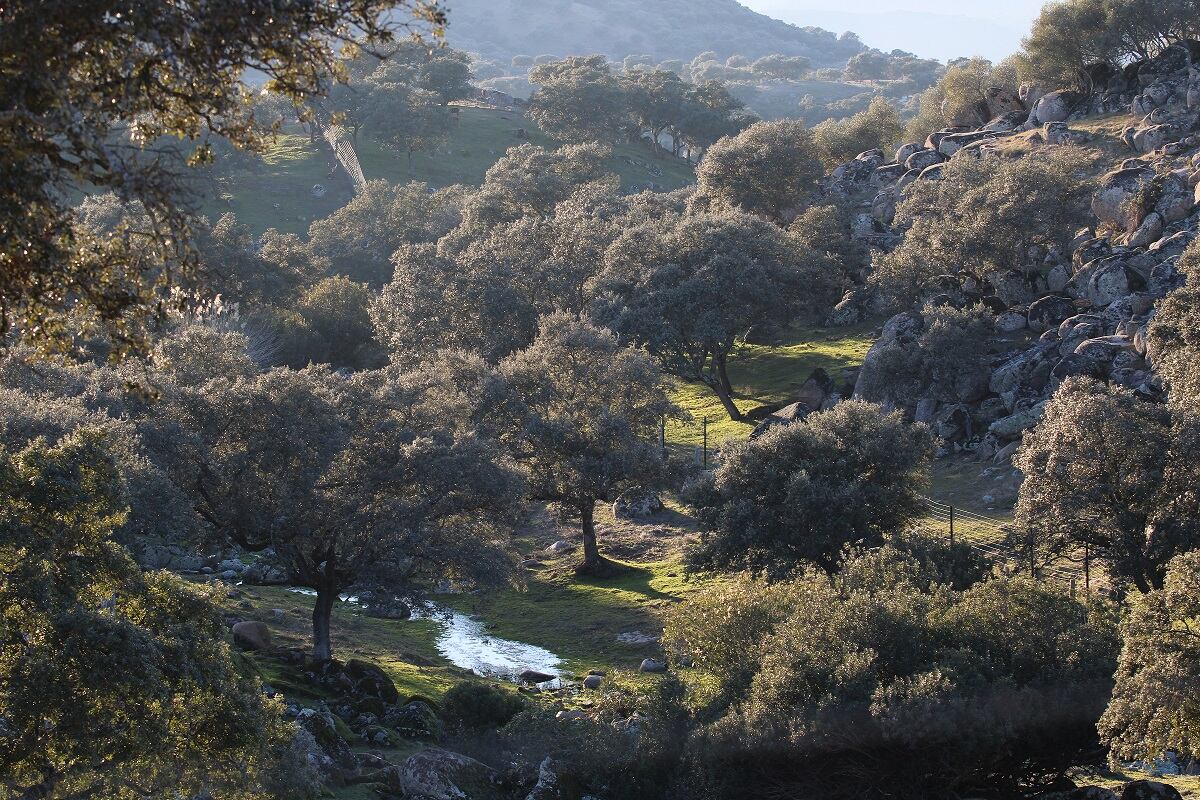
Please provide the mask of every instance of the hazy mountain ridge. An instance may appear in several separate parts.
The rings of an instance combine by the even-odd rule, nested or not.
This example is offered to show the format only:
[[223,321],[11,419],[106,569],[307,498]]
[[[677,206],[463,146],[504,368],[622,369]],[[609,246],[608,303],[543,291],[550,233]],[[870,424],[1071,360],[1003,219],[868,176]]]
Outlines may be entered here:
[[807,56],[818,66],[842,63],[864,48],[856,36],[841,36],[815,27],[798,27],[753,11],[732,0],[663,0],[651,4],[630,0],[456,0],[450,7],[449,45],[495,58],[509,58],[514,55],[601,53],[617,58],[632,54],[649,54],[659,59],[689,59],[709,49],[723,58],[737,54],[752,58],[774,53]]

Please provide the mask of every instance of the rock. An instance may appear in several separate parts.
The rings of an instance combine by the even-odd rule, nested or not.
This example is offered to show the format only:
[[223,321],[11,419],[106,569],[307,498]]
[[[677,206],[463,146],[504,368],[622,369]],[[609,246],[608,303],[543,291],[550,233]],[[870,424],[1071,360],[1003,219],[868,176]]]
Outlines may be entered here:
[[440,734],[442,727],[435,711],[428,703],[416,699],[402,706],[391,706],[386,709],[383,719],[384,724],[396,730],[401,736],[411,739],[434,739]]
[[918,180],[941,180],[944,169],[944,164],[934,164],[922,170],[918,176]]
[[386,704],[395,704],[399,699],[398,691],[389,676],[377,665],[358,659],[350,659],[341,670],[352,682],[352,693],[356,698],[367,697],[379,698]]
[[1030,305],[1027,315],[1027,324],[1035,333],[1057,328],[1062,321],[1075,313],[1075,307],[1073,301],[1068,297],[1052,295],[1038,299]]
[[246,567],[241,576],[244,583],[251,585],[283,585],[288,583],[288,577],[282,568],[263,560],[259,560]]
[[1112,790],[1102,787],[1091,785],[1077,788],[1063,794],[1062,795],[1063,800],[1118,800],[1118,795]]
[[1141,224],[1134,233],[1130,234],[1126,241],[1126,246],[1130,248],[1144,248],[1161,238],[1164,226],[1162,217],[1156,212],[1151,212],[1146,215]]
[[467,756],[438,748],[428,748],[408,757],[401,765],[385,769],[380,777],[389,791],[414,800],[470,800],[495,794],[498,778],[496,771],[481,762]]
[[922,144],[916,143],[907,143],[900,146],[895,153],[894,158],[895,162],[911,169],[906,163],[908,158],[915,153],[924,149]]
[[337,722],[332,713],[305,707],[296,713],[296,722],[310,734],[328,761],[325,765],[327,771],[337,770],[342,775],[356,771],[358,767],[358,758],[345,740],[339,735]]
[[531,669],[527,669],[520,672],[517,677],[520,682],[531,684],[536,684],[548,682],[556,679],[559,676]]
[[1163,49],[1155,56],[1142,62],[1137,69],[1137,77],[1142,86],[1149,86],[1164,77],[1187,69],[1192,61],[1192,53],[1187,43],[1177,42]]
[[1021,437],[1025,431],[1035,426],[1044,414],[1045,403],[1042,402],[1025,411],[1020,411],[996,421],[989,426],[989,432],[1001,440],[1009,441]]
[[917,423],[930,424],[934,422],[939,402],[936,398],[922,398],[917,401],[915,409],[913,422]]
[[1167,225],[1184,220],[1190,215],[1196,203],[1195,192],[1186,178],[1175,173],[1170,173],[1162,179],[1158,198],[1154,206],[1154,212],[1161,216],[1163,223]]
[[1028,324],[1026,315],[1014,310],[1010,310],[996,316],[994,325],[996,330],[1001,333],[1011,333],[1024,329]]
[[1128,232],[1136,231],[1148,210],[1142,202],[1144,195],[1152,185],[1156,176],[1154,169],[1144,166],[1135,166],[1112,171],[1101,177],[1098,187],[1092,198],[1091,207],[1094,215],[1101,221],[1116,224]]
[[1174,124],[1159,124],[1136,128],[1132,134],[1132,149],[1140,153],[1151,153],[1161,148],[1166,144],[1179,138],[1180,132]]
[[327,193],[327,189],[322,184],[318,183],[313,185],[311,188],[310,193],[314,198],[323,198]]
[[546,548],[547,551],[557,554],[561,554],[570,552],[576,549],[576,545],[566,540],[557,540]]
[[555,715],[555,720],[568,722],[575,720],[583,720],[588,718],[586,714],[578,710],[560,710]]
[[537,782],[526,796],[524,800],[562,800],[563,796],[558,783],[558,777],[552,759],[547,755],[540,764],[538,770]]
[[584,678],[583,683],[584,688],[593,690],[599,688],[603,681],[603,677],[598,675],[589,675]]
[[879,402],[892,399],[893,387],[888,384],[885,369],[888,350],[894,347],[916,347],[916,338],[924,328],[924,318],[916,312],[906,312],[893,317],[884,325],[880,336],[868,351],[854,386],[854,396],[874,402]]
[[1079,93],[1068,90],[1058,90],[1044,95],[1034,104],[1029,120],[1036,125],[1043,125],[1049,122],[1066,122],[1075,108],[1083,98]]
[[940,438],[947,441],[952,441],[970,438],[972,431],[972,425],[970,411],[968,407],[962,404],[946,404],[937,414],[933,426],[935,434]]
[[990,131],[975,131],[948,135],[941,139],[938,145],[938,152],[949,158],[964,148],[975,143],[996,138],[996,134]]
[[1164,783],[1148,780],[1137,780],[1125,784],[1120,795],[1120,800],[1182,800],[1181,794],[1173,787]]
[[233,641],[236,646],[244,650],[265,651],[271,649],[271,636],[269,628],[263,622],[253,621],[242,621],[233,625],[232,630]]
[[1068,144],[1074,143],[1075,137],[1066,122],[1058,121],[1045,122],[1043,126],[1043,137],[1047,144],[1055,145]]
[[616,635],[616,641],[623,644],[632,645],[647,645],[656,644],[660,641],[660,637],[639,631],[633,631],[631,632],[624,632]]
[[643,660],[639,666],[638,672],[649,673],[663,673],[667,671],[667,666],[665,662],[648,658]]
[[651,516],[660,512],[664,507],[662,500],[658,495],[646,489],[639,487],[633,487],[621,493],[613,503],[612,508],[614,516],[620,519],[639,519]]
[[1049,291],[1056,292],[1060,292],[1064,290],[1070,281],[1071,277],[1071,270],[1064,264],[1060,263],[1055,265],[1046,273],[1046,286]]

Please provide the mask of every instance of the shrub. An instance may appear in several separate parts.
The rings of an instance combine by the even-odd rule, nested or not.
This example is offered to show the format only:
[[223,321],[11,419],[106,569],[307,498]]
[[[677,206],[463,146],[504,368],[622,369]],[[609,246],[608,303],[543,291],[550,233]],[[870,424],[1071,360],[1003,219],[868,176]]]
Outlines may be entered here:
[[490,729],[504,726],[527,707],[527,703],[519,694],[488,684],[465,680],[447,690],[442,706],[444,717],[450,724],[467,729]]

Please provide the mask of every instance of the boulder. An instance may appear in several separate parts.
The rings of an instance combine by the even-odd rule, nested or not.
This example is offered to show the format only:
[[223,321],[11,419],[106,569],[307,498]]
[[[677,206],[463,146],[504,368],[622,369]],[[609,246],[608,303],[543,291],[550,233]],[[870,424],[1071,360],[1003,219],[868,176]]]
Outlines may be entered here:
[[1141,202],[1157,176],[1152,168],[1144,166],[1133,166],[1112,171],[1102,176],[1091,203],[1092,212],[1100,221],[1116,224],[1128,232],[1136,230],[1149,209]]
[[380,776],[387,790],[413,800],[476,800],[497,795],[498,776],[495,770],[480,762],[467,756],[438,748],[428,748],[408,757],[401,765],[385,769]]
[[1043,125],[1048,122],[1063,122],[1069,119],[1071,114],[1083,98],[1079,93],[1068,90],[1058,90],[1044,95],[1037,100],[1030,115],[1030,121],[1037,125]]
[[603,676],[597,675],[588,675],[582,681],[584,688],[594,690],[599,688],[603,681]]
[[527,669],[520,672],[517,677],[520,682],[531,684],[536,684],[548,682],[556,679],[559,676],[531,669]]
[[1012,333],[1024,329],[1028,323],[1026,314],[1016,310],[1010,310],[996,316],[994,324],[996,330],[1001,333]]
[[1078,142],[1082,134],[1071,131],[1066,122],[1058,121],[1044,123],[1042,131],[1043,138],[1047,144],[1054,145],[1072,144]]
[[281,567],[261,559],[246,567],[241,574],[242,581],[249,585],[283,585],[288,583],[288,576]]
[[1026,123],[1028,119],[1028,112],[1024,111],[1010,111],[992,118],[979,130],[996,133],[1008,133],[1022,128]]
[[263,622],[253,621],[242,621],[235,623],[232,627],[232,633],[234,645],[244,650],[261,651],[271,650],[271,636],[269,628]]
[[1125,784],[1120,795],[1120,800],[1182,800],[1181,794],[1173,787],[1167,784],[1150,780],[1137,780]]
[[1125,245],[1130,248],[1135,249],[1144,248],[1161,238],[1164,227],[1163,218],[1156,212],[1149,212],[1137,229],[1126,238]]
[[868,351],[854,386],[854,396],[874,402],[878,402],[892,399],[893,387],[889,386],[883,368],[887,352],[891,347],[915,347],[915,341],[924,327],[924,318],[917,312],[906,312],[890,318],[884,326],[880,336]]
[[1063,800],[1118,800],[1118,795],[1112,790],[1098,786],[1090,785],[1088,786],[1078,787],[1062,795]]
[[993,422],[989,427],[989,433],[1004,441],[1010,441],[1020,438],[1025,431],[1035,426],[1044,414],[1045,401],[1023,411],[1018,411],[1013,414]]
[[393,705],[386,709],[382,721],[406,739],[434,739],[442,732],[442,725],[431,705],[421,700],[413,700],[404,705]]
[[613,503],[612,507],[613,515],[619,519],[642,519],[661,512],[664,506],[660,497],[652,491],[639,487],[633,487],[621,493]]
[[1028,114],[1028,108],[1020,97],[1019,91],[1015,93],[1008,89],[997,87],[988,87],[984,93],[984,98],[989,114],[992,118],[1011,113]]
[[1076,311],[1073,301],[1068,297],[1056,295],[1050,295],[1036,300],[1030,305],[1027,315],[1027,320],[1029,328],[1037,332],[1041,332],[1057,328],[1063,320],[1073,315]]
[[327,761],[323,766],[329,771],[337,771],[341,778],[358,770],[358,758],[349,745],[338,732],[338,725],[335,717],[328,711],[320,711],[310,708],[305,708],[298,711],[296,718],[297,723],[312,736]]
[[546,547],[546,551],[558,554],[566,553],[576,549],[576,545],[571,542],[564,540],[559,540]]
[[399,699],[399,694],[393,682],[383,670],[374,664],[358,659],[351,659],[343,665],[342,670],[352,683],[351,694],[356,698],[371,697],[380,699],[386,704],[395,704]]
[[994,139],[997,134],[985,130],[953,134],[943,137],[938,143],[938,152],[948,158],[952,156],[967,146],[977,142]]
[[918,143],[906,143],[898,148],[895,154],[895,161],[899,164],[908,166],[906,163],[908,158],[915,153],[923,149],[923,145]]
[[1192,52],[1188,44],[1183,42],[1177,42],[1165,48],[1152,58],[1146,60],[1140,63],[1137,68],[1137,77],[1142,86],[1149,86],[1166,76],[1186,71],[1192,61]]
[[1158,198],[1154,206],[1154,212],[1160,215],[1164,223],[1168,225],[1186,219],[1191,213],[1196,203],[1195,195],[1197,190],[1193,188],[1185,177],[1176,173],[1169,173],[1161,181]]
[[944,169],[944,164],[940,163],[931,165],[922,170],[918,176],[918,180],[941,180]]
[[525,800],[563,800],[563,795],[559,783],[558,776],[551,758],[547,755],[539,765],[536,783],[525,797]]
[[654,659],[648,658],[643,660],[639,666],[638,671],[645,673],[663,673],[667,671],[667,666],[665,662]]
[[1071,278],[1071,272],[1067,265],[1062,263],[1059,263],[1052,266],[1045,276],[1046,286],[1047,290],[1053,292],[1060,292],[1064,290],[1069,283]]

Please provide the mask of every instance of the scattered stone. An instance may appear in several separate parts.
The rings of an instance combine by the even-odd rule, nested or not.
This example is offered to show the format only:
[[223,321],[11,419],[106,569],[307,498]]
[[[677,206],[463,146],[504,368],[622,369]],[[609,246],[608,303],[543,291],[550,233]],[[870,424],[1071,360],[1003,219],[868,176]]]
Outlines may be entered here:
[[564,540],[558,540],[546,548],[547,551],[557,554],[562,554],[576,550],[576,545],[571,542]]
[[614,516],[620,519],[639,519],[651,516],[660,512],[664,507],[661,498],[653,492],[640,487],[633,487],[621,493],[614,502],[612,508]]
[[271,649],[271,636],[269,628],[263,622],[253,621],[241,621],[233,625],[232,630],[233,641],[236,646],[244,650],[265,651]]
[[401,765],[385,769],[380,777],[388,790],[403,797],[418,798],[422,800],[462,800],[473,797],[490,796],[498,783],[498,776],[495,770],[480,762],[467,756],[438,748],[427,748],[407,758]]
[[1182,800],[1181,794],[1173,787],[1164,783],[1148,780],[1136,780],[1124,785],[1119,800]]
[[531,669],[527,669],[518,674],[518,680],[524,683],[531,684],[536,684],[548,682],[556,679],[558,676]]
[[616,635],[616,639],[619,643],[639,646],[656,644],[661,640],[658,636],[637,631],[620,633]]
[[583,683],[584,688],[594,690],[599,688],[603,681],[603,677],[599,675],[589,675],[584,678]]
[[639,672],[650,673],[664,673],[668,670],[665,662],[659,660],[647,658],[643,660],[639,666]]

